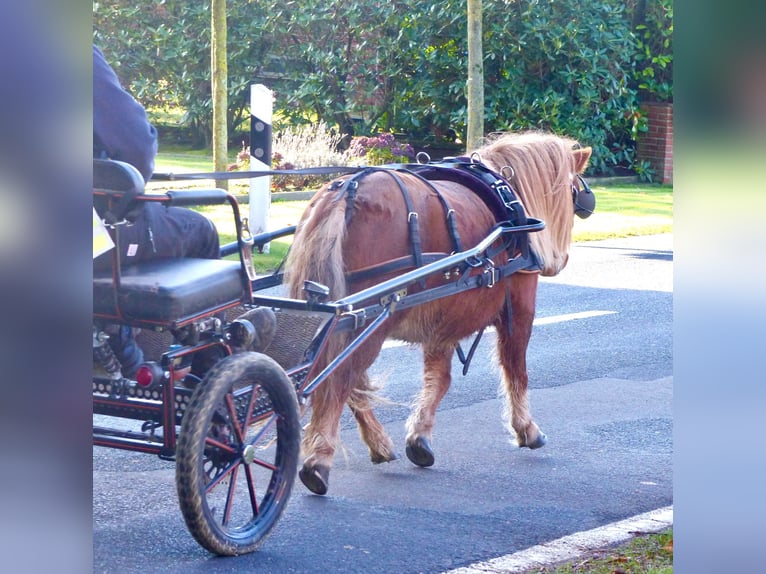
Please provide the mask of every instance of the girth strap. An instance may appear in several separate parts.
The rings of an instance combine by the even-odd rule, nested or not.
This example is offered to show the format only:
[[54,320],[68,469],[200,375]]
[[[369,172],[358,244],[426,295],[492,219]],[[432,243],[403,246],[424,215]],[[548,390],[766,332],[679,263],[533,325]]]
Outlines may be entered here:
[[446,224],[448,232],[452,242],[454,251],[459,252],[463,250],[461,241],[457,227],[455,210],[451,208],[448,202],[441,192],[434,186],[432,182],[415,171],[404,168],[397,170],[403,172],[418,178],[423,183],[428,186],[437,197],[442,205],[446,216]]
[[394,171],[388,170],[382,170],[392,178],[397,184],[401,192],[407,211],[407,221],[408,225],[410,242],[412,247],[412,253],[415,266],[420,267],[423,265],[422,246],[420,237],[418,219],[419,215],[415,210],[408,190],[406,186],[399,176]]

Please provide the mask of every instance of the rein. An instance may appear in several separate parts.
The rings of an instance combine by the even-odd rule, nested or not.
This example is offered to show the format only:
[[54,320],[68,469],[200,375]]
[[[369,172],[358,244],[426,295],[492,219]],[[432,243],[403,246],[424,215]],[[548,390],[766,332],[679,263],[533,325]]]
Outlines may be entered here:
[[346,166],[333,166],[331,167],[319,167],[296,169],[274,170],[236,171],[179,173],[154,173],[151,178],[152,181],[175,181],[208,179],[225,180],[255,178],[269,176],[292,175],[329,175],[341,173],[356,173],[364,170],[368,168],[356,166],[352,167]]

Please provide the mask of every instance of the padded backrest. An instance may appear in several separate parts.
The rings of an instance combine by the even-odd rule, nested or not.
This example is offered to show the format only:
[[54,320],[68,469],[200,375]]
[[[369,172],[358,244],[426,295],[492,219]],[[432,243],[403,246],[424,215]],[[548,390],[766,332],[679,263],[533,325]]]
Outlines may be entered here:
[[139,171],[133,166],[124,162],[113,160],[94,159],[93,170],[93,176],[94,206],[101,217],[108,223],[113,223],[125,219],[132,221],[140,210],[142,204],[134,199],[144,194],[145,183]]

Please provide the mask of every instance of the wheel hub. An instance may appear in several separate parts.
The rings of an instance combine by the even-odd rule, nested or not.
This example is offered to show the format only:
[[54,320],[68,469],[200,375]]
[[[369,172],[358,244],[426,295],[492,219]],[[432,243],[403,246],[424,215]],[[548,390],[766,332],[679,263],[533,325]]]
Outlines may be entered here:
[[242,456],[243,459],[246,464],[251,464],[255,457],[255,448],[251,445],[248,445],[243,449]]

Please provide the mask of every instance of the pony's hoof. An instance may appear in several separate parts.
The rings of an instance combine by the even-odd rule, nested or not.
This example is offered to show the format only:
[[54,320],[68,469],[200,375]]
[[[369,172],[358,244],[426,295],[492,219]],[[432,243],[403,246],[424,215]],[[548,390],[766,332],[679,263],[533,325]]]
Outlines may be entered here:
[[374,464],[378,464],[395,461],[400,459],[400,457],[397,453],[393,452],[388,456],[384,456],[379,454],[371,455],[371,462]]
[[428,440],[422,437],[418,437],[413,441],[408,443],[406,447],[406,454],[409,460],[416,465],[422,467],[429,467],[433,465],[435,461],[434,454],[431,448]]
[[533,450],[540,448],[547,443],[547,436],[541,431],[540,431],[535,441],[519,445],[522,447],[527,447]]
[[299,476],[303,484],[313,493],[319,495],[324,495],[328,492],[330,468],[320,465],[315,465],[317,466],[309,467],[303,466],[299,472]]

